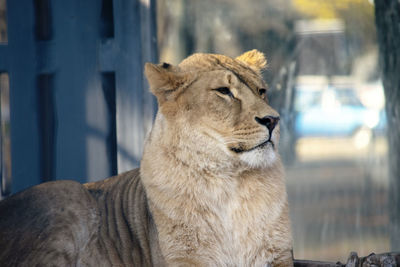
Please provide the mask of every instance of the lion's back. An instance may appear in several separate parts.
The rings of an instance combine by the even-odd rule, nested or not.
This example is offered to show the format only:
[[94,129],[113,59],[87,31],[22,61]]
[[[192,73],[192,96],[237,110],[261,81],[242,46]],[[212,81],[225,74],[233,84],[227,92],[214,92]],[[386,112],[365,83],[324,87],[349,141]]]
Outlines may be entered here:
[[95,200],[81,184],[71,181],[57,181],[42,184],[31,188],[0,202],[0,266],[31,266],[55,264],[61,266],[75,265],[80,254],[95,233],[99,223],[98,209]]

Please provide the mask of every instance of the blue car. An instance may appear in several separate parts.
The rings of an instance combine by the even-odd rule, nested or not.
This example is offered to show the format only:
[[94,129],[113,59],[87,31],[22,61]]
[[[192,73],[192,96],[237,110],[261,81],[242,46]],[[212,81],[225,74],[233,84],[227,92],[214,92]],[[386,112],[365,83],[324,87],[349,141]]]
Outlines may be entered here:
[[379,111],[369,109],[362,105],[355,92],[352,88],[340,88],[328,87],[322,90],[313,89],[300,87],[296,89],[295,107],[296,111],[295,127],[296,137],[326,137],[341,136],[345,137],[354,135],[358,130],[365,129],[373,129],[380,123],[381,115]]

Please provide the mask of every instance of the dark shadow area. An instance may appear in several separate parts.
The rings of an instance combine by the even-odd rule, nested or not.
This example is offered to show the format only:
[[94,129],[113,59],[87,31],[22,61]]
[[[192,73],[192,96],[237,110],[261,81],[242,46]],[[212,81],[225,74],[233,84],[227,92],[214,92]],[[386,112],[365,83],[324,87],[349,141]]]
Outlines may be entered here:
[[54,79],[53,74],[40,74],[37,78],[37,82],[39,115],[40,145],[41,167],[41,181],[43,182],[50,181],[55,179],[55,169],[56,155],[55,151],[57,126],[56,112],[55,108],[56,104],[54,101]]

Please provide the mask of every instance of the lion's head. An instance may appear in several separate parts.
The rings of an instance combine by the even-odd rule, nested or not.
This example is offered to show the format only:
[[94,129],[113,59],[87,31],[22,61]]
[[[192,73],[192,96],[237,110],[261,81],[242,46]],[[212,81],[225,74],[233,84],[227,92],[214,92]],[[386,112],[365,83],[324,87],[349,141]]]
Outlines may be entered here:
[[195,54],[182,61],[177,67],[166,63],[156,65],[147,63],[145,67],[145,73],[148,79],[152,93],[157,97],[159,105],[159,112],[164,124],[168,125],[177,133],[189,132],[193,146],[211,146],[215,149],[212,153],[222,152],[232,161],[240,162],[252,167],[268,167],[278,159],[279,123],[279,114],[269,106],[266,95],[267,87],[261,76],[261,72],[266,65],[266,60],[263,54],[253,49],[234,59],[223,55],[207,54]]

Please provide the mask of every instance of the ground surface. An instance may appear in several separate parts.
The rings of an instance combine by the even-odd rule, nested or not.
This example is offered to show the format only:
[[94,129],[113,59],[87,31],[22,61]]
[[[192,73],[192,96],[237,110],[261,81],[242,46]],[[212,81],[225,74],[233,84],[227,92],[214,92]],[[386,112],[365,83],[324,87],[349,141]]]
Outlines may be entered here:
[[288,191],[294,240],[294,254],[296,259],[308,259],[346,262],[351,251],[357,251],[359,256],[368,255],[372,252],[379,253],[390,251],[388,227],[389,223],[387,193],[388,189],[387,176],[386,153],[387,149],[385,140],[381,138],[377,139],[372,145],[362,148],[355,148],[353,140],[344,138],[328,139],[314,139],[301,139],[296,146],[297,158],[294,163],[286,167]]

